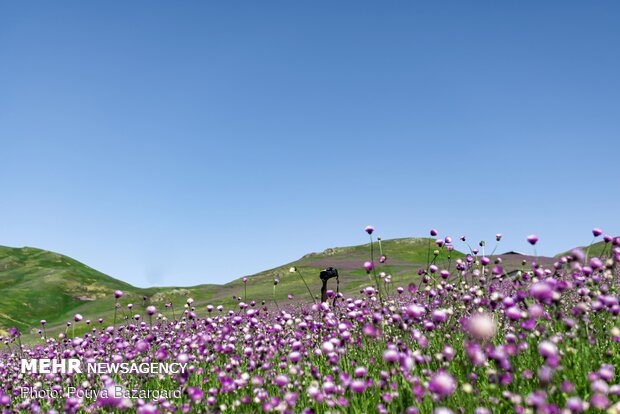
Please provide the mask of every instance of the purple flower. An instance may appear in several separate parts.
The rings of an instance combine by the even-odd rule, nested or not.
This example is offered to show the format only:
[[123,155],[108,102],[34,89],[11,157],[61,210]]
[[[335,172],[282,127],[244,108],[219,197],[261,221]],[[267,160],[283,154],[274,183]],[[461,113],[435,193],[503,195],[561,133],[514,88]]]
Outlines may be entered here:
[[366,226],[364,230],[366,232],[370,235],[375,231],[375,228],[374,227],[369,225],[370,226]]
[[356,393],[361,393],[365,391],[366,387],[366,382],[360,379],[356,379],[351,382],[350,387],[351,390]]
[[607,383],[603,380],[602,379],[598,379],[594,381],[593,381],[590,386],[592,391],[595,393],[602,394],[608,394],[609,392],[609,387]]
[[553,289],[551,285],[544,281],[542,282],[537,282],[530,286],[528,292],[531,297],[540,301],[546,302],[552,299],[553,293]]
[[383,358],[386,362],[391,363],[397,362],[399,358],[399,354],[397,350],[389,349],[383,352]]
[[423,306],[415,304],[412,304],[407,307],[406,311],[408,315],[414,318],[419,318],[423,316],[426,312],[426,310]]
[[163,361],[167,359],[168,355],[167,351],[165,349],[161,348],[155,352],[155,358],[159,361]]
[[538,346],[538,350],[541,356],[545,357],[543,358],[557,357],[558,353],[558,351],[557,346],[553,343],[549,341],[541,341]]
[[571,257],[575,260],[579,262],[583,262],[585,259],[585,254],[582,249],[576,248],[571,250]]
[[571,411],[569,412],[575,413],[579,413],[583,412],[586,408],[586,406],[585,402],[578,397],[569,397],[566,401],[566,408]]
[[575,388],[573,383],[569,381],[563,381],[561,385],[561,391],[565,393],[569,394],[573,392]]
[[527,237],[527,241],[532,245],[535,245],[539,239],[538,238],[536,235],[531,235]]
[[282,387],[286,386],[289,382],[289,380],[287,376],[283,374],[279,374],[281,375],[277,375],[274,381],[274,382],[277,386]]
[[602,410],[606,409],[609,405],[609,400],[605,395],[599,394],[593,394],[590,398],[590,402],[592,406],[598,409]]
[[518,320],[522,318],[522,314],[521,310],[517,307],[515,306],[509,307],[511,308],[506,309],[505,314],[509,319],[514,320]]
[[447,311],[444,309],[436,309],[432,311],[431,316],[432,320],[435,322],[444,322],[448,319],[449,315]]
[[429,383],[428,389],[432,392],[437,395],[441,398],[451,395],[455,391],[456,387],[456,382],[454,378],[449,374],[444,371],[439,371],[433,375]]
[[608,364],[603,364],[600,368],[598,372],[600,378],[606,381],[610,381],[613,380],[614,376],[614,368],[612,365]]
[[8,406],[11,402],[11,399],[9,395],[4,394],[0,392],[0,405]]
[[143,340],[141,340],[136,343],[135,348],[138,352],[143,353],[144,353],[148,351],[150,347],[148,342]]
[[198,387],[189,387],[186,391],[190,398],[193,402],[198,403],[201,401],[204,396],[204,394],[202,390]]

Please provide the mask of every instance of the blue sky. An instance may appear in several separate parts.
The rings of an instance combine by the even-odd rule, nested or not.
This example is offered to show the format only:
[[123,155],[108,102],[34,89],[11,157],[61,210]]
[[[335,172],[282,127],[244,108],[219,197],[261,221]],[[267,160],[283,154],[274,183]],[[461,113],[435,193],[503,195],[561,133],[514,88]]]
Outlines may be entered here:
[[532,232],[540,236],[539,253],[550,254],[590,241],[590,229],[597,225],[609,234],[619,234],[620,177],[617,171],[620,151],[620,4],[616,2],[381,2],[73,2],[56,2],[0,4],[0,177],[0,245],[34,246],[65,253],[99,270],[139,286],[223,282],[291,261],[310,251],[367,242],[363,228],[372,223],[383,238],[425,236],[432,226],[445,235],[491,240],[497,231],[505,234],[503,250],[528,250],[524,238]]

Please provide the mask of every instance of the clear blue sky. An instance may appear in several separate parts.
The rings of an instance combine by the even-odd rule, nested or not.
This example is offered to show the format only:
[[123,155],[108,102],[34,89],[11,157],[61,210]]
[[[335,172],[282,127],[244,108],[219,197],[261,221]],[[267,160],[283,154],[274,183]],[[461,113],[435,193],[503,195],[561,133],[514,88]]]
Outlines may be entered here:
[[80,2],[2,2],[0,11],[0,245],[40,247],[67,254],[113,276],[140,286],[223,282],[291,261],[310,251],[367,242],[363,227],[373,223],[384,238],[425,235],[434,226],[444,235],[492,240],[496,232],[505,233],[504,249],[528,250],[524,238],[532,232],[540,236],[539,251],[548,255],[590,241],[590,228],[599,226],[608,233],[620,234],[620,5],[617,1],[477,2],[345,2],[321,1],[175,2],[132,1]]

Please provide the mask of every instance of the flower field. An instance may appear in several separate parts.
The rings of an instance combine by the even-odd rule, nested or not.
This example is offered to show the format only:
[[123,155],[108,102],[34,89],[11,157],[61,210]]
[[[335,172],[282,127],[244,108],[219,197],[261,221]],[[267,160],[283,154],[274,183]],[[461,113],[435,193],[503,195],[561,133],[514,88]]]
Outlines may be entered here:
[[[429,248],[427,262],[410,282],[396,287],[381,268],[391,257],[373,237],[374,227],[364,229],[371,239],[368,261],[358,264],[368,275],[368,283],[355,295],[343,295],[331,283],[327,302],[319,302],[304,280],[308,293],[283,304],[274,299],[279,280],[273,282],[274,300],[257,302],[246,295],[239,296],[235,309],[215,303],[197,309],[190,297],[185,304],[168,303],[160,309],[152,305],[141,308],[128,306],[121,290],[110,292],[110,308],[116,309],[112,320],[99,319],[99,315],[76,315],[62,334],[48,337],[42,320],[40,342],[22,345],[18,329],[10,330],[0,354],[0,406],[3,412],[117,412],[160,413],[228,412],[337,413],[541,413],[620,412],[620,329],[617,319],[620,312],[620,238],[604,236],[603,249],[576,249],[562,256],[550,267],[531,260],[517,270],[505,271],[501,260],[485,254],[485,242],[481,242],[463,258],[436,261],[437,257],[452,250],[453,240],[430,231],[436,242]],[[21,360],[43,358],[77,358],[86,362],[166,362],[187,363],[188,371],[176,374],[146,373],[91,374],[87,373],[21,373]],[[523,241],[533,250],[539,239],[532,235]],[[90,331],[75,335],[74,326],[88,324]],[[104,390],[124,389],[122,396]],[[594,238],[603,237],[601,230],[593,229]],[[293,268],[289,277],[304,277]],[[252,277],[243,283],[252,285]]]

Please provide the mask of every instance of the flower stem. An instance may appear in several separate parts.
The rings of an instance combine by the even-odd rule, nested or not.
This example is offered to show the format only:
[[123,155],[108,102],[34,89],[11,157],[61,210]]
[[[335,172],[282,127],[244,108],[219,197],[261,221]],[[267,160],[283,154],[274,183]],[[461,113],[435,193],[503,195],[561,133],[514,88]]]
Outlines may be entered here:
[[276,286],[274,283],[273,290],[273,299],[275,303],[278,310],[280,309],[279,306],[279,305],[276,299]]
[[310,296],[314,303],[316,303],[316,301],[312,293],[303,276],[300,269],[297,269],[297,271],[299,274],[302,280],[308,291]]
[[374,264],[374,248],[373,243],[372,236],[373,235],[369,234],[370,242],[371,257],[372,269],[378,294],[380,301],[382,307],[383,305],[383,301],[380,286],[378,279],[378,278]]

